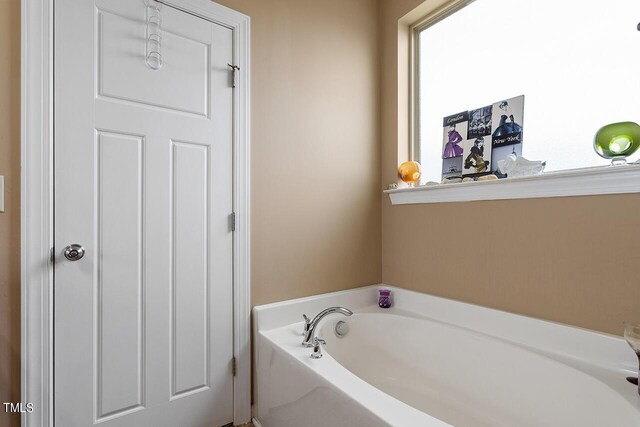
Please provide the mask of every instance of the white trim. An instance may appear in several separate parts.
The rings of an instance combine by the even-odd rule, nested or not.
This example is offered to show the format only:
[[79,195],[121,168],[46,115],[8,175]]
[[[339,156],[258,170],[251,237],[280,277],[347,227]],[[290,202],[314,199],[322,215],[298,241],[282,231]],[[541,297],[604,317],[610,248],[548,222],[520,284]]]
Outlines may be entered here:
[[570,170],[546,173],[542,175],[489,181],[483,181],[387,190],[385,191],[390,197],[392,205],[493,200],[558,197],[634,193],[640,192],[640,164],[630,164],[625,166],[596,167]]
[[[53,427],[53,386],[52,301],[53,267],[50,261],[50,250],[53,246],[53,132],[53,0],[22,0],[22,78],[21,157],[22,161],[21,208],[21,295],[22,302],[21,335],[22,366],[21,370],[22,402],[33,402],[35,409],[34,413],[22,415],[22,427]],[[234,205],[237,226],[234,238],[234,352],[237,362],[237,374],[234,380],[234,425],[251,422],[250,266],[250,17],[208,0],[163,0],[168,4],[219,23],[233,30],[234,61],[240,68],[234,99]]]
[[53,64],[52,60],[53,44],[52,32],[53,26],[52,0],[44,0],[37,2],[30,0],[22,0],[21,103],[21,401],[33,403],[35,411],[22,417],[22,427],[51,427],[53,422],[52,411],[53,386],[52,377],[53,350],[52,339],[52,298],[53,270],[50,262],[49,251],[53,244],[52,161]]
[[[250,185],[251,173],[250,150],[250,127],[251,121],[250,110],[250,20],[248,16],[233,12],[236,19],[236,26],[234,30],[234,62],[240,67],[234,99],[234,174],[234,212],[236,212],[236,230],[234,234],[234,352],[236,356],[237,372],[234,382],[234,424],[239,425],[248,423],[252,420],[251,391],[252,384],[251,357],[251,302],[250,297],[251,285],[250,240]],[[204,1],[209,4],[209,0]]]

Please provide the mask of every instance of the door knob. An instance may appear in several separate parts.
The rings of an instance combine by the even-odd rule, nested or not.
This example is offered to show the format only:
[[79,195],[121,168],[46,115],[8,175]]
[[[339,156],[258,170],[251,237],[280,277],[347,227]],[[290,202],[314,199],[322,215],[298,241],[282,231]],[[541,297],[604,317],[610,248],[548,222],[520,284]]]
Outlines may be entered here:
[[79,244],[71,244],[65,248],[64,253],[65,258],[70,261],[77,261],[81,259],[85,254],[85,250],[83,246]]

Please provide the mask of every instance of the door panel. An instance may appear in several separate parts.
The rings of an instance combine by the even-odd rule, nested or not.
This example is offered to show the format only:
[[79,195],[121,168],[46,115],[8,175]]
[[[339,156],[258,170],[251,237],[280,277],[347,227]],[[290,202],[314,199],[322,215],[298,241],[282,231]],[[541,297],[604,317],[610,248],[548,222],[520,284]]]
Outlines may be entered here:
[[[131,42],[132,38],[145,39],[145,15],[132,18],[122,15],[126,12],[130,17],[137,1],[130,6],[120,8],[122,14],[98,8],[96,35],[98,50],[97,54],[98,66],[98,96],[122,100],[204,116],[208,116],[209,57],[211,24],[205,21],[200,22],[195,18],[183,18],[175,23],[176,33],[166,29],[162,32],[162,50],[170,65],[158,73],[150,72],[144,61],[140,61],[140,47]],[[181,82],[179,91],[174,85],[166,82]],[[162,12],[166,15],[166,7]],[[127,78],[123,79],[123,73]]]
[[[232,30],[165,6],[162,12],[164,66],[155,72],[145,65],[145,6],[143,0],[57,0],[55,11],[55,189],[54,390],[56,426],[191,427],[220,426],[233,421],[232,334],[232,234],[228,223],[232,207],[232,91],[227,63],[232,61]],[[78,242],[87,249],[84,258],[72,263],[61,256],[65,246]]]
[[144,382],[143,373],[144,366],[143,355],[145,348],[144,338],[143,251],[143,138],[136,136],[98,132],[98,169],[98,188],[97,249],[100,256],[97,260],[97,350],[97,389],[98,419],[143,405]]
[[209,227],[207,211],[208,207],[209,151],[207,146],[193,143],[173,142],[172,149],[173,180],[172,185],[172,230],[173,240],[172,263],[174,270],[172,280],[172,332],[171,336],[172,360],[171,368],[172,378],[172,399],[182,395],[208,386],[207,364],[208,356],[208,328],[209,308],[207,295],[209,286],[208,250],[209,242],[207,231]]

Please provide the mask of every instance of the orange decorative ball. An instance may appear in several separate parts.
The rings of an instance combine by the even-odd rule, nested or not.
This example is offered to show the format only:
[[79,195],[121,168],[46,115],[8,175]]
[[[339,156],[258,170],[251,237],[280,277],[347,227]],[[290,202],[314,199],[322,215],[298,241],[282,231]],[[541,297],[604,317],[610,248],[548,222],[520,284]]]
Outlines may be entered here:
[[421,175],[421,168],[419,163],[415,161],[408,161],[401,164],[398,169],[398,176],[402,181],[411,185],[419,182]]

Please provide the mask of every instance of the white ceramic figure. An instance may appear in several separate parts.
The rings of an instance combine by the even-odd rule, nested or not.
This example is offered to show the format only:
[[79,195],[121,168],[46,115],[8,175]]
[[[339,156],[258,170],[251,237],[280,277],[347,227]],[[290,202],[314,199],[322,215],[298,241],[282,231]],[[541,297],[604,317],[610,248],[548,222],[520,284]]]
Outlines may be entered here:
[[542,174],[546,165],[546,161],[532,161],[528,160],[523,157],[512,154],[507,157],[507,159],[498,161],[498,168],[502,174],[506,174],[508,178],[520,177],[538,175]]

